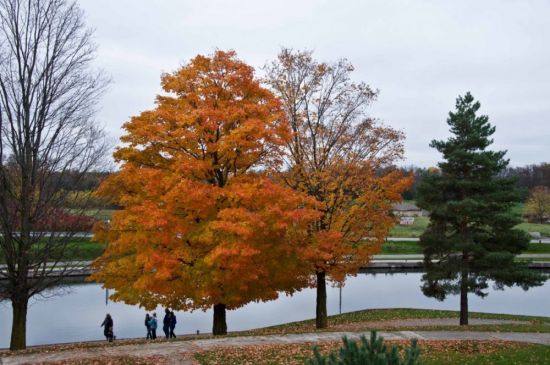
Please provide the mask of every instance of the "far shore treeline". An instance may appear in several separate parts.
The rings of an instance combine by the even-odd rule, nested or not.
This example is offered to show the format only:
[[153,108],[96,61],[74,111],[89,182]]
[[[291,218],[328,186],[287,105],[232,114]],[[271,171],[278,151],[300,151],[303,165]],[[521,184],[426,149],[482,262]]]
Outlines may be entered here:
[[[504,170],[503,176],[516,179],[515,186],[521,190],[523,202],[527,200],[531,191],[540,186],[545,187],[550,189],[550,163],[545,162],[538,164],[532,164],[524,166],[508,167]],[[414,173],[414,181],[411,187],[403,193],[403,200],[417,200],[417,188],[429,171],[430,167],[407,166],[400,168],[405,172]]]
[[[522,193],[522,200],[525,201],[529,198],[529,192],[539,186],[550,188],[550,163],[532,164],[523,166],[509,167],[505,170],[504,176],[516,179],[516,187],[520,189]],[[85,174],[78,179],[72,179],[70,174],[63,177],[61,188],[70,191],[80,192],[87,191],[95,191],[103,180],[114,172],[108,171],[93,171]],[[410,188],[402,193],[403,200],[416,200],[417,196],[417,188],[425,175],[427,174],[430,167],[422,167],[411,165],[409,166],[399,167],[403,172],[407,174],[413,173],[414,179]]]

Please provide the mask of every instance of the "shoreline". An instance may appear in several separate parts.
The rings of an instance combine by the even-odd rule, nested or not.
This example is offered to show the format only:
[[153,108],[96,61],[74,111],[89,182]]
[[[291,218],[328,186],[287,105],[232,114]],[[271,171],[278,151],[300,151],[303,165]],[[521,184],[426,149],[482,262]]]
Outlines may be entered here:
[[[362,273],[386,271],[390,272],[401,271],[423,271],[423,266],[422,255],[418,255],[414,254],[410,255],[394,254],[396,255],[375,255],[373,259],[368,266],[360,269]],[[89,267],[90,261],[83,261],[80,266],[76,266],[72,269],[68,270],[61,268],[59,272],[53,271],[47,276],[52,277],[60,277],[60,272],[64,272],[63,276],[71,278],[80,277],[87,277],[92,274],[92,269]],[[539,259],[547,259],[548,261],[535,261],[528,264],[529,269],[536,270],[550,270],[550,254],[524,254],[517,257],[534,260]],[[4,278],[0,278],[0,281],[7,280]],[[0,265],[1,272],[3,265]],[[395,259],[390,257],[395,256]]]
[[[28,345],[25,350],[12,351],[5,347],[0,349],[0,359],[8,354],[8,356],[29,353],[41,352],[36,350],[55,348],[55,351],[69,351],[73,349],[80,349],[106,347],[113,347],[133,345],[148,345],[177,343],[200,340],[243,338],[263,336],[293,335],[311,332],[307,330],[303,332],[288,332],[282,330],[271,333],[262,331],[279,328],[298,323],[313,322],[314,317],[302,320],[285,322],[279,324],[245,330],[229,331],[226,335],[214,336],[211,332],[179,334],[175,339],[166,339],[161,333],[156,340],[148,340],[143,336],[118,338],[111,343],[104,339],[50,343],[46,344]],[[426,312],[435,314],[426,316],[420,314],[389,318],[372,318],[371,322],[378,323],[401,321],[406,322],[411,319],[434,321],[449,319],[457,320],[456,324],[450,325],[440,324],[447,327],[457,327],[457,330],[444,330],[448,332],[461,332],[458,322],[460,312],[455,310],[444,310],[429,308],[391,308],[371,308],[330,315],[329,319],[354,315],[364,313],[411,311],[416,312]],[[544,321],[546,326],[550,326],[550,317],[531,315],[472,311],[468,314],[471,322],[470,327],[483,326],[485,323],[474,323],[477,321],[492,320],[497,321],[492,325],[507,324],[527,325],[533,321]],[[390,331],[400,331],[399,326],[407,331],[409,327],[416,327],[413,331],[425,331],[435,333],[439,332],[427,326],[418,325],[414,326],[405,324],[395,327]],[[315,331],[316,334],[340,331],[337,324],[333,324],[324,330]],[[536,332],[516,332],[525,335]],[[550,338],[550,333],[539,332]],[[437,315],[438,312],[446,312],[444,316]],[[469,332],[484,332],[469,329]],[[514,332],[502,331],[504,334]],[[380,332],[388,329],[380,328]],[[361,329],[353,332],[362,332]],[[501,331],[492,331],[496,333]]]

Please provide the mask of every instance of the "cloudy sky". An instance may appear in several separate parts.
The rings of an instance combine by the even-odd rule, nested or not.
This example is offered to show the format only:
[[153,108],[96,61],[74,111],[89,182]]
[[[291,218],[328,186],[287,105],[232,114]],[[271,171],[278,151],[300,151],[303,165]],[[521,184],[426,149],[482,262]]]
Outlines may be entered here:
[[100,105],[99,117],[112,137],[117,139],[122,133],[121,126],[129,117],[152,107],[155,95],[160,92],[159,79],[161,73],[173,71],[198,53],[210,55],[216,48],[236,50],[240,58],[257,68],[274,58],[282,46],[300,49],[312,49],[319,60],[328,61],[346,57],[356,66],[353,79],[365,82],[380,90],[379,100],[371,107],[371,115],[406,133],[406,165],[433,166],[441,157],[428,146],[430,139],[447,137],[446,115],[453,108],[456,96],[469,90],[482,104],[482,111],[497,128],[494,148],[507,150],[513,166],[550,161],[550,0],[471,0],[467,1],[441,0],[285,0],[271,1],[249,0],[156,0],[78,0],[85,12],[87,24],[95,30],[95,39],[98,46],[97,66],[105,70],[114,82]]

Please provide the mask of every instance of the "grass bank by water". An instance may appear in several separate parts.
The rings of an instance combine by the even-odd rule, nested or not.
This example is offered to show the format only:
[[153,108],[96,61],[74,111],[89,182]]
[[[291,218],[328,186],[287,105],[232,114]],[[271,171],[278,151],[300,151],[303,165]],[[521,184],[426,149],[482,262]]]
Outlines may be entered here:
[[[93,260],[101,255],[105,249],[105,245],[101,243],[95,242],[88,238],[73,238],[69,244],[71,255],[67,260],[78,261],[89,261]],[[380,254],[390,255],[393,254],[397,255],[408,254],[422,254],[422,250],[418,243],[419,242],[395,241],[389,241],[384,244]],[[528,249],[523,253],[530,254],[535,254],[539,253],[544,254],[550,253],[550,244],[543,244],[531,243]],[[4,261],[0,258],[0,262]]]
[[[418,242],[402,241],[389,241],[384,244],[382,249],[381,254],[422,254],[422,250]],[[550,253],[550,244],[530,243],[527,250],[522,253],[529,254],[534,254],[541,253],[545,254]]]
[[[373,309],[350,312],[328,317],[328,328],[320,331],[332,331],[336,327],[340,330],[367,331],[374,330],[421,330],[482,331],[521,332],[541,332],[550,333],[550,317],[474,312],[470,312],[469,319],[487,319],[517,321],[521,321],[526,323],[516,324],[458,326],[459,311],[403,308],[392,308],[390,309]],[[315,327],[315,319],[294,322],[247,331],[236,332],[235,335],[258,335],[292,333],[302,333],[319,331]],[[395,320],[416,319],[440,319],[442,318],[456,318],[456,325],[441,326],[437,325],[431,326],[410,326],[404,327],[399,325]]]

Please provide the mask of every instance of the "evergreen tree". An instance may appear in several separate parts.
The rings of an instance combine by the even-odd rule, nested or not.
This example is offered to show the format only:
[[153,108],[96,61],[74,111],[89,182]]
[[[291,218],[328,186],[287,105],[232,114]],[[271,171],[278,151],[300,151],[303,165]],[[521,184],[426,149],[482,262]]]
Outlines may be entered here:
[[370,342],[365,336],[361,336],[358,343],[343,336],[343,345],[337,352],[333,352],[327,355],[322,355],[317,347],[313,348],[314,353],[313,357],[304,361],[308,365],[415,365],[419,364],[420,349],[417,344],[417,340],[413,339],[409,348],[405,348],[404,355],[402,357],[396,345],[389,348],[384,343],[384,338],[378,336],[376,331],[371,331]]
[[486,290],[490,281],[494,281],[496,288],[502,289],[506,286],[519,285],[525,290],[543,283],[544,277],[539,273],[529,270],[526,264],[515,261],[515,256],[527,248],[529,241],[527,233],[512,228],[522,220],[510,210],[514,204],[520,201],[520,192],[515,186],[515,180],[502,175],[510,161],[504,158],[506,151],[491,151],[486,149],[493,143],[492,136],[496,129],[489,123],[487,116],[476,116],[481,105],[468,93],[463,97],[458,97],[455,112],[450,112],[447,120],[452,136],[446,141],[432,141],[430,146],[441,152],[445,161],[438,164],[440,170],[425,177],[418,191],[418,206],[430,212],[430,224],[419,241],[423,249],[425,271],[422,289],[425,295],[442,300],[449,294],[460,294],[460,325],[468,325],[468,292],[483,297],[487,295]]

